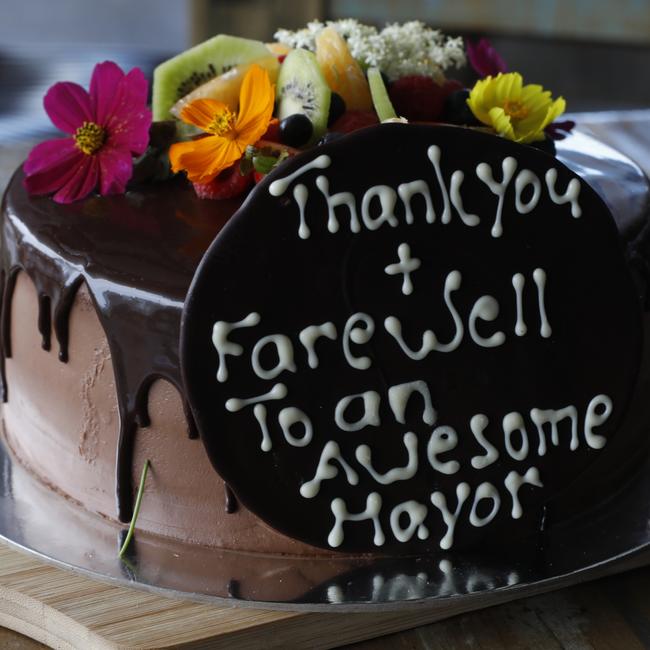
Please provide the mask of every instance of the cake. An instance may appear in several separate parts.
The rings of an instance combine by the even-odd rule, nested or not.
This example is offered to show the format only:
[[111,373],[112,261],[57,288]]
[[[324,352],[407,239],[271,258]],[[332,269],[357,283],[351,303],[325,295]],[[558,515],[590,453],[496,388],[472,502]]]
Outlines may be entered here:
[[[140,470],[149,463],[136,529],[200,547],[300,557],[391,556],[509,548],[517,539],[536,539],[567,521],[583,516],[625,487],[647,447],[645,314],[649,181],[632,161],[586,136],[572,133],[553,143],[565,102],[503,70],[503,61],[486,43],[470,48],[470,59],[481,77],[470,91],[446,76],[443,68],[463,63],[462,45],[416,23],[375,30],[344,21],[295,33],[280,31],[273,47],[220,36],[160,66],[154,80],[154,123],[150,129],[139,76],[104,63],[97,67],[87,107],[79,98],[68,119],[56,98],[80,92],[62,85],[45,102],[55,124],[72,135],[62,154],[36,149],[6,190],[3,206],[2,265],[3,433],[12,455],[34,478],[78,507],[125,526],[132,521]],[[425,69],[414,54],[411,70],[385,64],[407,30],[419,30],[442,55]],[[111,168],[104,150],[124,162],[124,148],[137,164]],[[179,84],[189,64],[208,66]],[[342,80],[331,75],[341,60],[348,66]]]

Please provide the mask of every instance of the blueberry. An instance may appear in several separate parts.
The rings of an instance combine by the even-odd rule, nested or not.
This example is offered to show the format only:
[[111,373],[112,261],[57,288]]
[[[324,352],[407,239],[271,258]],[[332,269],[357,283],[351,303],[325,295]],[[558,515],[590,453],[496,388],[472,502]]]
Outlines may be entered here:
[[481,124],[474,115],[467,104],[467,99],[469,96],[469,89],[462,89],[451,93],[445,98],[442,117],[442,121],[452,124],[460,125],[477,126]]
[[279,127],[280,139],[282,143],[292,147],[299,147],[304,145],[309,141],[313,134],[313,126],[311,120],[305,115],[301,113],[295,113],[285,118],[280,122]]
[[344,99],[337,92],[332,92],[331,96],[329,112],[327,125],[330,126],[340,118],[346,110],[346,105]]

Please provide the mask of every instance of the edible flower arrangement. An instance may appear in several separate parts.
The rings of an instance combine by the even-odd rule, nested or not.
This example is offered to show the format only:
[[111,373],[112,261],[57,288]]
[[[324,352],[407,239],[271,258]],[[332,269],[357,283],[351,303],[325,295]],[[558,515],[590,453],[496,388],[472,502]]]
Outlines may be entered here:
[[[278,30],[272,44],[220,34],[160,64],[154,72],[151,111],[147,105],[148,83],[138,68],[126,73],[111,61],[96,65],[88,91],[72,82],[58,82],[45,94],[44,107],[53,124],[67,135],[36,145],[24,163],[25,185],[30,194],[51,196],[59,204],[79,200],[94,192],[104,195],[124,193],[131,186],[165,179],[183,173],[201,198],[224,199],[241,195],[289,156],[335,139],[361,128],[385,122],[422,122],[445,123],[484,130],[514,141],[553,150],[552,140],[564,137],[574,123],[556,121],[565,110],[565,101],[536,84],[525,84],[521,74],[507,71],[506,63],[486,39],[465,45],[461,38],[452,38],[417,21],[388,25],[381,30],[350,19],[324,22],[314,21],[299,31]],[[479,79],[468,89],[448,74],[469,62]]]

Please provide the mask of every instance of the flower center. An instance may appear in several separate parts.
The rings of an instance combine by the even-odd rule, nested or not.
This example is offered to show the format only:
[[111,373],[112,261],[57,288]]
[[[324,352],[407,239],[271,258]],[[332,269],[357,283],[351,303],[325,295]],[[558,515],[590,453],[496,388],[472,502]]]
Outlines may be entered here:
[[513,100],[515,101],[506,100],[503,106],[504,112],[509,116],[514,119],[523,119],[527,117],[529,113],[529,109],[523,104],[519,101]]
[[106,130],[99,125],[93,122],[84,121],[82,125],[75,131],[74,138],[77,148],[87,155],[91,155],[97,152],[103,145],[106,139]]
[[211,122],[207,128],[208,132],[218,136],[222,136],[231,130],[233,123],[235,120],[235,114],[227,108],[223,108],[220,112],[216,113]]

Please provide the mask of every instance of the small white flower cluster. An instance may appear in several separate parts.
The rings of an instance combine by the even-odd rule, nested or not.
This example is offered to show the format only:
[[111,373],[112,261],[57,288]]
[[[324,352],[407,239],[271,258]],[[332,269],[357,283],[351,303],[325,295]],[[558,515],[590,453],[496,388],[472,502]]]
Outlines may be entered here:
[[466,63],[463,41],[461,37],[454,38],[445,36],[440,30],[431,29],[420,21],[412,21],[401,24],[389,24],[380,31],[374,27],[362,24],[353,18],[326,22],[314,21],[308,23],[306,28],[294,32],[286,29],[279,29],[275,34],[276,40],[293,48],[302,48],[315,51],[315,38],[325,27],[333,27],[346,41],[353,57],[364,66],[376,66],[392,81],[402,76],[414,74],[431,76],[439,81],[444,79],[443,71],[451,66],[460,67]]

